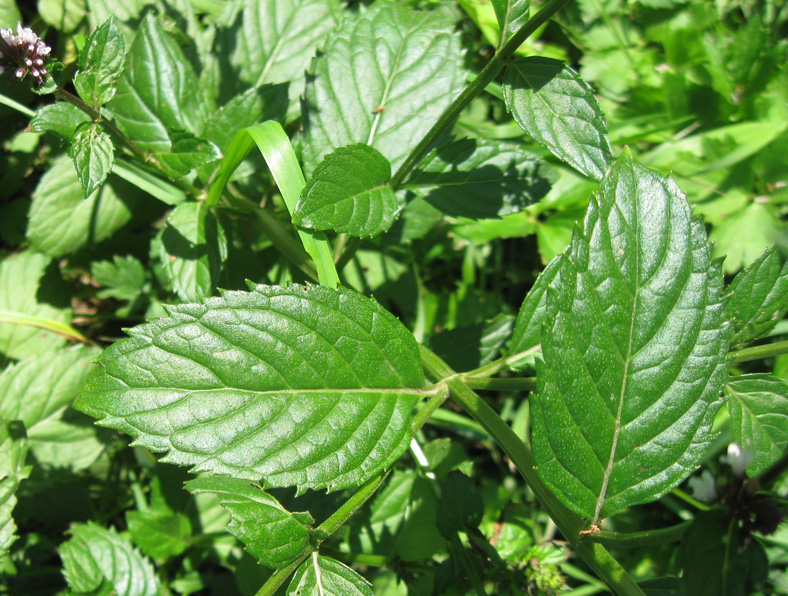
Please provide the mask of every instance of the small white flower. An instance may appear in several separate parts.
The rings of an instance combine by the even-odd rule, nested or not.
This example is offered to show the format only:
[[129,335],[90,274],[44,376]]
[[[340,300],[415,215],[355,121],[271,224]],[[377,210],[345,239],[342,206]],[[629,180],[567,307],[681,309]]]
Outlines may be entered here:
[[729,444],[727,451],[726,463],[731,466],[735,475],[739,477],[743,476],[748,465],[752,462],[754,455],[751,451],[742,449],[736,442]]
[[18,22],[17,29],[17,35],[14,35],[12,29],[0,29],[0,74],[12,69],[16,78],[22,81],[29,72],[38,85],[42,84],[47,71],[44,64],[44,60],[52,50],[29,28],[23,27]]
[[692,492],[694,497],[699,500],[705,502],[711,502],[717,499],[718,495],[715,486],[715,481],[714,477],[709,470],[704,469],[700,477],[696,476],[689,479],[688,483]]

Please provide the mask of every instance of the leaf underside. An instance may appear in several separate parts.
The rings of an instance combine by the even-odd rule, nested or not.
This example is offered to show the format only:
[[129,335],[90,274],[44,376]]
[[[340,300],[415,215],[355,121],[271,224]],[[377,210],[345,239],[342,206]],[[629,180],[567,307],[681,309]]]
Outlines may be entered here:
[[168,451],[165,461],[193,467],[193,471],[210,471],[263,482],[265,486],[337,490],[361,483],[391,464],[407,449],[412,429],[411,410],[422,391],[424,376],[415,340],[396,318],[372,300],[346,289],[293,285],[288,287],[256,286],[249,292],[228,292],[200,303],[169,307],[169,316],[129,330],[130,338],[112,345],[97,361],[102,366],[93,373],[75,407],[101,419],[100,423],[136,436],[135,443],[157,452]]
[[701,221],[691,219],[690,208],[676,184],[636,164],[627,152],[602,182],[598,196],[593,197],[582,230],[577,230],[569,250],[562,261],[557,289],[548,290],[547,320],[542,337],[543,360],[537,363],[539,394],[534,403],[534,451],[540,474],[566,505],[595,522],[625,507],[657,499],[692,473],[710,440],[709,427],[721,402],[720,391],[727,368],[726,357],[730,335],[721,294],[722,279],[717,262],[713,264]]

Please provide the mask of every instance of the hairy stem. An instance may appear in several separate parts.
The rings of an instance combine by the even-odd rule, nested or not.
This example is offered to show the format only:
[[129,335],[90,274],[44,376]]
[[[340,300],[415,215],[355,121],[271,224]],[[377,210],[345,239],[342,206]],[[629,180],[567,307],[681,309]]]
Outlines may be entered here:
[[783,341],[746,348],[730,353],[734,362],[742,362],[773,357],[779,355],[788,353],[788,341]]

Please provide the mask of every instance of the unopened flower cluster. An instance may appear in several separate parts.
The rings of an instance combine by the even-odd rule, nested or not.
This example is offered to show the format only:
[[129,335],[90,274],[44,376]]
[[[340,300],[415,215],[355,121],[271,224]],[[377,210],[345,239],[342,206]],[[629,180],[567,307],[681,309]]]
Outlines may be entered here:
[[29,72],[38,85],[43,84],[46,74],[45,61],[51,50],[30,28],[23,27],[18,23],[16,36],[11,29],[0,29],[0,74],[9,71],[14,72],[12,76],[21,81]]

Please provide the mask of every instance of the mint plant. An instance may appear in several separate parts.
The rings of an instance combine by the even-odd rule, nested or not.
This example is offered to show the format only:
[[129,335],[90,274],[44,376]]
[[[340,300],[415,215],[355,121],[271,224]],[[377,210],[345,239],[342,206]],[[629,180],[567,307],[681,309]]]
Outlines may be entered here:
[[[32,29],[2,30],[2,67],[40,96],[35,110],[4,94],[2,102],[29,117],[30,131],[58,137],[30,202],[10,202],[4,213],[24,208],[28,221],[17,250],[0,261],[0,346],[6,366],[0,376],[0,556],[11,590],[23,590],[46,567],[43,584],[60,593],[405,594],[569,593],[662,594],[785,594],[785,499],[788,385],[776,367],[766,372],[748,363],[784,357],[788,344],[769,339],[785,332],[788,275],[777,248],[768,248],[730,280],[691,201],[655,155],[612,142],[602,103],[577,70],[554,56],[533,55],[533,38],[565,11],[570,24],[576,9],[566,0],[550,0],[535,11],[524,1],[460,2],[469,22],[451,2],[375,2],[358,6],[333,0],[248,0],[226,3],[163,3],[96,20],[108,7],[96,0],[74,62],[60,65]],[[518,263],[506,239],[531,233],[540,225],[541,272]],[[544,215],[576,220],[568,246],[537,222]],[[67,506],[41,513],[58,488]],[[474,68],[474,42],[490,56]]]

